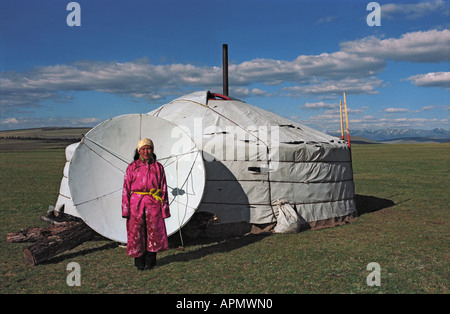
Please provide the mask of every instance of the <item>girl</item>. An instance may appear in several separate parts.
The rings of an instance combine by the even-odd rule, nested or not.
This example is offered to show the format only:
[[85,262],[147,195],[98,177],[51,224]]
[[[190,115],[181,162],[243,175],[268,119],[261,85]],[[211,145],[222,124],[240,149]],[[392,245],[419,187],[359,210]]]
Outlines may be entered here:
[[168,239],[164,219],[170,217],[166,179],[163,166],[156,159],[153,142],[149,139],[145,138],[138,142],[135,156],[135,160],[128,165],[125,176],[122,197],[122,217],[126,218],[127,234],[127,254],[135,259],[135,265],[139,270],[150,269],[156,265],[156,253],[161,251],[168,250]]

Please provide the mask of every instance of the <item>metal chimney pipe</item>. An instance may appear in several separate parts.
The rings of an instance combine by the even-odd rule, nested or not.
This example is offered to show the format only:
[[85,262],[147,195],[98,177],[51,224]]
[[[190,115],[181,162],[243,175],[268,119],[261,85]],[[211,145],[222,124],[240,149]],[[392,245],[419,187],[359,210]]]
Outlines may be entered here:
[[227,44],[223,44],[223,94],[224,96],[228,96],[228,46]]

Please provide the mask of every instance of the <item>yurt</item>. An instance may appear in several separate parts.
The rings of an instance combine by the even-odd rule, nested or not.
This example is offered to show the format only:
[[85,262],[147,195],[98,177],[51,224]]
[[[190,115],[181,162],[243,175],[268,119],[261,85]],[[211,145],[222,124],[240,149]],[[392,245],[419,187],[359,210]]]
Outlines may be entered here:
[[196,211],[216,214],[219,223],[212,226],[222,233],[237,233],[249,231],[252,226],[277,223],[281,209],[285,217],[286,208],[294,209],[303,228],[312,229],[338,225],[350,222],[356,218],[351,152],[346,142],[338,138],[320,132],[239,100],[205,91],[201,91],[179,98],[148,113],[174,123],[190,134],[197,147],[202,150],[206,177],[204,195]]
[[70,168],[72,157],[75,150],[78,147],[79,143],[75,143],[68,145],[65,149],[65,154],[66,160],[65,165],[63,171],[63,176],[61,180],[59,194],[55,205],[54,210],[59,213],[63,213],[75,217],[80,218],[80,215],[76,209],[71,196],[69,188],[68,179],[69,168]]
[[296,232],[300,227],[313,229],[344,224],[356,218],[351,152],[346,142],[297,123],[239,100],[205,91],[200,91],[178,98],[146,114],[133,114],[116,117],[101,123],[85,135],[81,142],[70,146],[66,149],[67,161],[61,186],[56,209],[80,217],[97,232],[111,239],[126,243],[125,221],[121,216],[121,206],[120,197],[126,165],[132,161],[133,146],[142,137],[152,138],[155,144],[155,154],[166,170],[171,212],[172,216],[165,221],[169,234],[175,233],[187,223],[196,212],[211,213],[217,217],[217,222],[210,226],[211,234],[243,234],[251,231],[254,227],[276,226],[288,223],[296,224]]

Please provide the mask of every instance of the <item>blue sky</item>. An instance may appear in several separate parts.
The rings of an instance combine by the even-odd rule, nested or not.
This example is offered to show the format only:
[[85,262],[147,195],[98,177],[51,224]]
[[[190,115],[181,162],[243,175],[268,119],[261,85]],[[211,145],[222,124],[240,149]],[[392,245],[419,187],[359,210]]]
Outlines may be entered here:
[[346,92],[350,129],[409,128],[432,129],[438,127],[449,129],[450,50],[450,1],[437,0],[419,1],[376,1],[380,6],[380,26],[368,26],[366,19],[371,12],[366,7],[370,1],[352,0],[307,0],[157,0],[79,0],[81,26],[67,26],[66,19],[71,12],[65,9],[70,0],[0,0],[0,130],[50,126],[94,126],[103,120],[123,114],[148,112],[182,95],[199,90],[222,92],[222,43],[229,46],[230,95],[303,124],[322,130],[339,128],[339,100],[343,100],[342,93]]

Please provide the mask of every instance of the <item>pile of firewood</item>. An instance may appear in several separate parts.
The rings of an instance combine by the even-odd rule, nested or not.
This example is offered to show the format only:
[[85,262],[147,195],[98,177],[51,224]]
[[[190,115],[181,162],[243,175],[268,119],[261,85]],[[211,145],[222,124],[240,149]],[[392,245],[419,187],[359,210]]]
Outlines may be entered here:
[[[48,227],[32,227],[16,232],[7,234],[7,241],[12,243],[31,242],[34,243],[23,250],[23,254],[26,264],[31,265],[36,265],[42,263],[59,254],[65,251],[70,250],[83,243],[92,239],[97,236],[101,237],[84,222],[80,219],[64,219],[64,215],[56,217],[52,214],[46,217],[42,216],[39,218],[49,223]],[[204,212],[196,212],[187,225],[183,227],[181,232],[189,238],[194,239],[205,235],[206,229],[218,221],[216,215]]]
[[30,246],[25,248],[23,252],[25,263],[29,265],[36,265],[45,261],[65,251],[70,250],[96,236],[96,232],[94,231],[82,221],[77,220],[61,221],[53,220],[49,218],[40,216],[41,219],[50,223],[49,227],[33,227],[22,230],[18,232],[7,234],[7,241],[12,243],[29,242],[35,242]]

